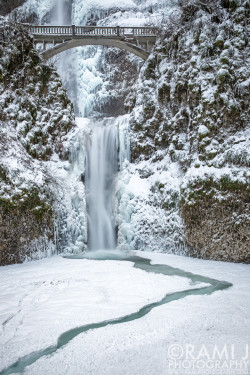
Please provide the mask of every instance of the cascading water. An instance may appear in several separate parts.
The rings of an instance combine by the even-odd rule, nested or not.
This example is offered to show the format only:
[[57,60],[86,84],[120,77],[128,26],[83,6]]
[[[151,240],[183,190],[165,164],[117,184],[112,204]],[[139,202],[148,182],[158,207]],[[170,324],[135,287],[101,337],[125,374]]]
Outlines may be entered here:
[[88,214],[88,247],[90,250],[107,249],[114,249],[116,246],[116,236],[115,223],[113,213],[113,204],[115,183],[115,179],[117,171],[118,159],[117,134],[117,127],[112,119],[105,119],[94,126],[88,150],[87,159],[86,182],[86,187],[87,191],[86,198]]
[[[57,232],[60,239],[59,247],[65,252],[78,254],[86,250],[107,249],[116,249],[118,240],[119,226],[122,218],[119,207],[120,193],[117,193],[117,183],[119,176],[117,172],[123,170],[123,163],[126,167],[129,157],[129,114],[115,118],[108,118],[98,122],[84,118],[77,118],[77,127],[69,142],[69,163],[62,171],[65,176],[64,197],[58,210]],[[126,217],[130,216],[125,212]],[[123,225],[123,233],[125,229]]]
[[55,20],[54,20],[57,25],[64,25],[65,23],[65,18],[64,5],[64,1],[60,0],[56,0],[55,5]]

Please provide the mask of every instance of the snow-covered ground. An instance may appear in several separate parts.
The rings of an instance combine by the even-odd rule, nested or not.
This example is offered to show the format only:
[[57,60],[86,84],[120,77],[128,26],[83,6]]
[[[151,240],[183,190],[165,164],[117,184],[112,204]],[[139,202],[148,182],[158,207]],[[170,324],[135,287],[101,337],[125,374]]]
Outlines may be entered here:
[[[152,259],[153,264],[165,264],[208,277],[233,283],[231,288],[208,295],[189,296],[155,308],[142,318],[117,325],[109,325],[80,334],[53,354],[41,358],[25,369],[25,374],[55,374],[59,375],[102,374],[134,374],[166,374],[175,369],[173,359],[179,360],[178,374],[188,373],[188,364],[184,362],[187,351],[186,345],[190,345],[188,358],[190,363],[192,357],[203,361],[205,368],[194,367],[195,374],[219,374],[219,366],[215,372],[205,372],[208,362],[211,367],[219,355],[214,348],[225,349],[222,356],[232,369],[233,363],[229,361],[237,359],[243,367],[232,373],[246,374],[248,369],[241,360],[245,355],[246,346],[250,338],[250,300],[249,295],[250,265],[206,261],[165,254],[137,252],[135,254]],[[67,259],[57,256],[52,258],[13,266],[1,267],[0,317],[1,321],[1,344],[0,371],[13,363],[20,357],[56,344],[59,335],[72,328],[88,324],[116,318],[138,311],[141,307],[155,301],[161,300],[165,294],[198,287],[187,278],[150,273],[134,268],[132,262],[115,260],[100,261],[85,259]],[[203,357],[198,357],[203,344]],[[198,366],[198,362],[193,359],[194,366]]]

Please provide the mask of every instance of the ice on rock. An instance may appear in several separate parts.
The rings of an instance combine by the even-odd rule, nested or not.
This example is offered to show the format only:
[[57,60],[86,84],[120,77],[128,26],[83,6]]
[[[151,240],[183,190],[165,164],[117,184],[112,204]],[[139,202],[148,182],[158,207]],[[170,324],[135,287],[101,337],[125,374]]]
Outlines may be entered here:
[[87,150],[87,140],[89,136],[89,131],[88,124],[89,120],[85,119],[77,118],[77,127],[69,137],[68,145],[69,149],[69,166],[65,169],[61,170],[61,176],[59,176],[62,186],[62,193],[63,197],[58,208],[58,217],[57,222],[58,230],[60,233],[61,242],[60,246],[67,252],[71,252],[78,253],[86,250],[87,238],[87,214],[85,196],[85,188],[83,184],[86,166]]
[[123,115],[125,116],[120,116],[117,121],[118,130],[118,134],[119,140],[118,138],[119,148],[119,158],[120,170],[125,169],[127,165],[128,167],[128,162],[130,159],[130,140],[129,119],[129,115]]

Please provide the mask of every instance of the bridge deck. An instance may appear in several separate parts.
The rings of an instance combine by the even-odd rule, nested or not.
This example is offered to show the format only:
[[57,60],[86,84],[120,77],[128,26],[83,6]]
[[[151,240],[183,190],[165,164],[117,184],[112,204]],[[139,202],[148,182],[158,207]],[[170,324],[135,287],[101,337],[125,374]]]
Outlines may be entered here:
[[110,27],[88,26],[77,26],[73,25],[69,26],[46,26],[28,25],[30,32],[36,36],[71,36],[76,36],[80,37],[85,36],[116,36],[120,37],[122,36],[145,37],[156,37],[158,29],[153,27]]

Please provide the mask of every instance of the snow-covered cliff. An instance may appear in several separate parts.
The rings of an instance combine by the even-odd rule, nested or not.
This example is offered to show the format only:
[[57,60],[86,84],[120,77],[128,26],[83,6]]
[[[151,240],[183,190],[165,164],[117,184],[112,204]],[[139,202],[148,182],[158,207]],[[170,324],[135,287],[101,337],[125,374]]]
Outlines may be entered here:
[[[60,190],[53,171],[57,162],[66,157],[66,146],[67,134],[74,125],[74,116],[73,107],[67,96],[57,73],[54,69],[42,62],[37,52],[34,48],[32,38],[22,27],[12,24],[1,18],[0,26],[0,159],[0,264],[19,262],[30,256],[35,256],[37,252],[44,252],[45,255],[55,250],[54,229],[56,215],[55,205],[57,190]],[[51,165],[53,159],[56,164]]]
[[[118,219],[120,226],[119,236],[121,247],[183,253],[208,259],[216,259],[230,261],[249,261],[249,149],[249,71],[248,18],[249,2],[242,0],[234,0],[217,2],[211,1],[204,3],[190,0],[181,2],[179,12],[165,20],[164,28],[158,45],[145,64],[126,104],[131,112],[131,152],[133,164],[123,173],[118,194],[122,195]],[[140,187],[134,190],[135,185]]]

